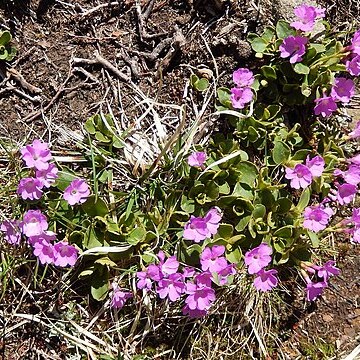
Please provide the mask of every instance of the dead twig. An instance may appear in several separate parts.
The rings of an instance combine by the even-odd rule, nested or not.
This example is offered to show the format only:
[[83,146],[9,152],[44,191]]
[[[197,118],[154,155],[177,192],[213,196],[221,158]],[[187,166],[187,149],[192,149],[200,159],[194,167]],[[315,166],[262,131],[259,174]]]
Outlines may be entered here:
[[25,79],[17,70],[13,68],[10,68],[6,71],[9,73],[10,77],[14,79],[17,82],[26,90],[33,94],[38,94],[42,93],[42,90],[26,81]]
[[130,82],[131,78],[119,70],[107,60],[100,55],[96,50],[95,52],[95,59],[73,58],[72,61],[74,65],[84,64],[91,65],[102,65],[103,67],[111,72],[119,78],[125,82]]

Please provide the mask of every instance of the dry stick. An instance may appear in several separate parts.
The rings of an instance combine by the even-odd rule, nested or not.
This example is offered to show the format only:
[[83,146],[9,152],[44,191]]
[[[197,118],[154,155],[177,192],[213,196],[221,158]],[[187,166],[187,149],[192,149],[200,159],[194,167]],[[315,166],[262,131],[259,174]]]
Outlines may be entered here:
[[97,65],[101,65],[106,69],[113,73],[115,75],[120,79],[126,82],[130,82],[131,78],[119,70],[107,60],[102,57],[96,50],[95,53],[95,60],[90,59],[78,58],[73,58],[73,63],[77,65],[78,64]]
[[93,8],[86,11],[79,15],[82,17],[82,18],[92,14],[93,13],[103,8],[108,7],[119,5],[119,1],[113,1],[115,2],[110,2],[102,4],[99,5]]
[[[70,70],[69,74],[65,80],[59,88],[56,94],[44,108],[33,112],[28,115],[24,118],[22,120],[27,123],[31,122],[38,118],[42,113],[47,111],[48,109],[52,107],[55,102],[61,95],[66,89],[65,87],[73,75],[71,71]],[[74,88],[70,89],[74,91]],[[75,87],[76,88],[79,86]]]
[[10,68],[6,71],[10,74],[10,77],[14,79],[16,81],[26,90],[33,94],[39,94],[43,91],[41,89],[33,85],[26,81],[22,75],[15,69],[14,68]]

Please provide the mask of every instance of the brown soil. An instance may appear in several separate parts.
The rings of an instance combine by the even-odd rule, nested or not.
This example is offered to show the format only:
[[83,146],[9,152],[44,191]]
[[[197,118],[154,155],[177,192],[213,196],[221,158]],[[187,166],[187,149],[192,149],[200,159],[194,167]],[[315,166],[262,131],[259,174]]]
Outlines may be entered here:
[[[241,66],[251,66],[251,51],[245,40],[248,32],[257,32],[265,25],[290,12],[283,5],[282,1],[218,0],[156,0],[150,10],[146,1],[138,1],[143,12],[140,17],[134,0],[117,1],[77,0],[73,1],[47,0],[0,0],[0,28],[10,29],[19,54],[0,78],[0,124],[6,136],[21,141],[26,137],[33,137],[37,134],[48,136],[47,131],[50,123],[78,130],[87,118],[101,111],[108,114],[108,105],[117,116],[121,108],[131,107],[135,100],[126,83],[110,68],[98,63],[75,62],[74,57],[94,61],[96,52],[137,85],[147,94],[165,103],[181,104],[186,83],[191,73],[208,67],[219,80],[220,84],[229,82],[232,70]],[[359,297],[360,293],[359,261],[360,247],[344,246],[344,254],[338,261],[343,273],[332,284],[320,301],[310,307],[296,299],[293,313],[288,315],[283,334],[286,344],[284,351],[288,358],[323,358],[351,350],[359,343],[360,319]],[[359,9],[343,0],[335,11],[335,0],[326,2],[335,22],[350,21],[359,14]],[[19,342],[11,344],[16,354],[26,354],[25,348],[37,347],[40,340],[33,328],[13,337]],[[49,347],[60,355],[64,350],[62,340],[57,338],[55,344],[39,345],[39,351],[46,354]],[[5,359],[11,359],[8,345],[0,337],[0,350],[7,348]],[[325,349],[320,346],[325,343],[331,347]],[[29,313],[36,313],[37,309],[29,309]],[[118,100],[120,88],[122,103]],[[11,73],[10,68],[15,69],[17,74]],[[29,358],[36,358],[34,353]]]

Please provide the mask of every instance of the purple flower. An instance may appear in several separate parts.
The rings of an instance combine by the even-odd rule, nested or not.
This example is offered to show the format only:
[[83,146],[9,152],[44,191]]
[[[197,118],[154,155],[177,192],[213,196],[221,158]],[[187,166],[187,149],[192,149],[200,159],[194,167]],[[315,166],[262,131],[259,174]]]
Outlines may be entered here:
[[294,9],[294,12],[296,16],[297,16],[299,20],[292,22],[290,25],[296,29],[301,31],[308,32],[312,31],[314,27],[316,18],[323,17],[325,16],[325,9],[319,8],[315,8],[315,7],[304,4],[302,4]]
[[29,244],[33,246],[34,246],[36,242],[40,242],[45,241],[49,242],[49,243],[55,240],[56,240],[56,233],[55,233],[51,231],[43,231],[40,235],[32,236],[27,239]]
[[22,199],[37,200],[41,198],[43,192],[42,191],[43,184],[42,183],[39,179],[30,177],[31,178],[24,178],[20,180],[17,191],[17,194],[20,195]]
[[154,264],[150,264],[147,269],[147,273],[149,278],[154,281],[160,281],[164,276],[162,272],[161,271],[159,266]]
[[355,91],[355,86],[354,82],[350,79],[348,79],[341,77],[337,77],[339,78],[335,78],[335,82],[331,90],[331,97],[336,101],[340,101],[344,103],[348,103],[350,100],[352,96],[353,98]]
[[163,274],[169,275],[174,274],[177,272],[179,266],[179,262],[177,261],[176,256],[171,256],[164,262],[161,261],[159,266],[160,270]]
[[143,289],[150,290],[152,286],[152,282],[148,275],[147,271],[139,271],[141,272],[137,272],[137,277],[139,280],[136,285],[138,289]]
[[323,98],[318,98],[313,101],[316,103],[314,110],[315,115],[320,115],[320,114],[324,117],[330,116],[333,112],[337,110],[337,105],[334,99],[330,96],[331,97],[325,96],[321,97]]
[[4,232],[4,238],[8,243],[12,245],[16,245],[20,244],[21,236],[20,225],[20,221],[18,220],[6,220],[1,224],[0,229],[0,231]]
[[70,205],[80,204],[85,202],[90,194],[90,189],[87,183],[82,179],[74,179],[70,184],[65,190],[63,196],[63,197],[69,204]]
[[290,186],[295,189],[304,188],[304,189],[310,185],[312,181],[312,174],[309,168],[306,166],[302,164],[298,164],[293,168],[285,168],[285,173],[286,171],[285,178],[286,178],[290,180]]
[[187,283],[185,292],[188,296],[185,301],[186,304],[190,310],[198,310],[202,311],[210,309],[211,304],[216,298],[214,289],[207,287],[201,287],[193,283]]
[[43,170],[37,170],[36,173],[36,178],[42,183],[43,187],[49,188],[55,181],[58,177],[58,168],[54,165],[56,164],[51,163],[47,169]]
[[333,213],[332,209],[323,207],[324,206],[319,205],[318,206],[314,206],[308,207],[305,208],[303,216],[304,216],[304,222],[303,224],[304,228],[308,229],[315,232],[318,232],[325,229]]
[[233,264],[228,264],[227,267],[226,267],[219,272],[214,274],[217,277],[216,282],[213,276],[212,279],[212,280],[220,286],[222,286],[228,283],[229,279],[229,276],[237,274],[236,273],[236,265],[232,263]]
[[254,280],[254,285],[257,290],[265,292],[270,290],[278,285],[278,280],[276,276],[277,274],[277,270],[273,269],[267,270],[262,269],[256,274],[257,276]]
[[307,166],[311,173],[313,177],[320,177],[322,174],[324,170],[325,166],[325,162],[323,158],[320,156],[318,155],[316,156],[310,160],[309,156],[307,156],[305,165]]
[[77,260],[78,256],[78,250],[72,245],[71,245],[64,241],[60,241],[54,245],[54,253],[55,259],[54,263],[56,266],[65,267],[69,265],[70,266],[74,266]]
[[205,152],[193,152],[188,158],[188,164],[191,166],[198,167],[202,167],[205,162],[207,158],[207,156]]
[[184,279],[183,275],[179,273],[174,273],[168,276],[168,278],[164,278],[158,282],[158,285],[156,291],[161,299],[168,297],[170,301],[175,301],[180,298],[181,294],[185,292],[185,288]]
[[360,225],[360,208],[353,208],[351,219],[351,223],[352,221],[353,223],[356,227],[359,227]]
[[132,293],[128,292],[121,291],[116,283],[114,283],[112,284],[113,290],[110,306],[113,308],[120,310],[125,304],[126,300],[132,297],[133,296]]
[[205,218],[191,216],[189,221],[185,224],[183,237],[187,240],[192,240],[196,242],[199,242],[208,238],[209,238],[216,233],[220,223],[222,216],[221,211],[217,208],[211,208],[204,217]]
[[206,272],[198,273],[194,278],[194,280],[197,286],[200,287],[211,287],[212,275],[209,271],[204,271]]
[[322,266],[318,268],[318,273],[317,273],[319,277],[323,278],[326,283],[328,279],[330,278],[328,277],[339,275],[341,270],[334,266],[335,265],[335,261],[331,260],[329,260]]
[[350,140],[351,139],[356,139],[360,137],[360,120],[356,123],[355,127],[352,132],[349,133]]
[[251,274],[255,274],[268,265],[271,261],[272,248],[267,244],[262,242],[259,246],[245,253],[244,261],[245,263],[248,267],[248,273]]
[[32,168],[39,170],[46,170],[49,166],[48,161],[52,159],[51,153],[48,148],[48,144],[36,139],[32,144],[28,145],[21,149],[22,158],[25,162],[27,167]]
[[352,202],[357,192],[357,187],[354,185],[345,183],[337,186],[336,199],[339,203],[341,205],[348,204]]
[[36,242],[33,247],[34,251],[33,252],[35,256],[37,256],[41,264],[49,264],[54,263],[55,260],[54,247],[52,244],[44,240],[38,242]]
[[182,310],[183,315],[187,315],[192,318],[198,318],[203,317],[207,315],[207,310],[200,310],[196,308],[197,309],[190,309],[188,305],[185,305]]
[[358,228],[353,228],[351,232],[352,236],[350,240],[353,243],[360,243],[360,227],[356,227]]
[[312,301],[322,294],[323,289],[327,287],[327,283],[325,282],[318,282],[316,283],[312,282],[307,276],[306,280],[307,284],[306,290],[307,294],[307,299],[308,301]]
[[214,245],[212,248],[206,247],[203,251],[200,257],[200,261],[202,270],[205,271],[209,271],[212,273],[216,273],[220,272],[228,266],[228,264],[226,258],[220,255],[223,255],[225,251],[225,247],[221,245],[221,246]]
[[348,159],[348,162],[353,164],[360,165],[360,154],[357,154],[357,155],[353,157]]
[[253,93],[251,89],[247,87],[245,88],[232,88],[231,90],[231,94],[230,98],[232,105],[234,109],[240,109],[244,108],[246,104],[252,101],[253,97]]
[[342,175],[345,181],[350,184],[357,185],[360,183],[360,166],[358,165],[353,164],[349,166],[349,167],[346,171],[342,173]]
[[360,55],[360,30],[357,30],[354,34],[352,40],[352,42],[350,48],[354,54]]
[[237,87],[242,88],[249,87],[253,84],[255,80],[252,71],[246,68],[240,68],[233,72],[233,80]]
[[281,58],[285,58],[290,57],[290,63],[296,63],[302,61],[302,56],[305,54],[306,50],[306,45],[308,41],[307,37],[297,36],[290,36],[286,38],[285,38],[279,48],[280,52],[280,56]]
[[28,237],[37,236],[43,233],[48,227],[47,219],[46,216],[42,214],[40,210],[28,210],[24,215],[23,220],[20,225],[23,233],[24,234]]
[[184,278],[188,278],[193,277],[196,275],[196,271],[194,267],[186,267],[184,268],[183,269],[183,274]]
[[351,75],[356,76],[360,75],[360,56],[358,55],[357,55],[346,61],[346,68]]

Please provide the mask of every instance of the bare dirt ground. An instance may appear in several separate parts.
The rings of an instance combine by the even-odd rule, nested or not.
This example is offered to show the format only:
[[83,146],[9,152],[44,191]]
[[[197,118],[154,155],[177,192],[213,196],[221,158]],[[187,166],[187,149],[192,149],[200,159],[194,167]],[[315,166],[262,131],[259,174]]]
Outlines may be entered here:
[[[137,99],[129,85],[131,81],[148,96],[166,104],[182,104],[187,83],[191,72],[218,77],[220,85],[229,82],[233,69],[242,66],[252,67],[253,59],[246,39],[247,33],[260,31],[263,26],[291,13],[292,1],[178,0],[135,1],[65,0],[0,0],[0,29],[9,29],[13,35],[18,54],[12,63],[0,68],[0,126],[2,134],[20,142],[27,138],[47,134],[50,128],[55,143],[62,140],[56,130],[65,127],[78,131],[87,118],[101,111],[108,113],[110,108],[115,116],[121,116],[122,111],[132,112]],[[290,359],[329,359],[348,353],[360,343],[360,274],[360,248],[345,243],[340,245],[338,264],[343,273],[333,283],[321,300],[311,306],[302,300],[303,293],[296,287],[289,298],[290,312],[284,314],[278,337],[284,342],[283,353]],[[0,355],[4,359],[51,359],[54,353],[66,360],[66,345],[61,337],[51,337],[51,343],[46,339],[46,329],[33,323],[27,323],[0,339]],[[332,23],[340,28],[359,17],[359,5],[351,1],[325,1]],[[28,296],[21,313],[38,314],[35,300]],[[15,293],[13,298],[4,299],[0,309],[8,309],[18,300]],[[47,295],[52,302],[57,294],[49,292],[42,301],[45,307]],[[61,308],[61,299],[57,298],[58,304]],[[273,359],[278,358],[275,350]]]

